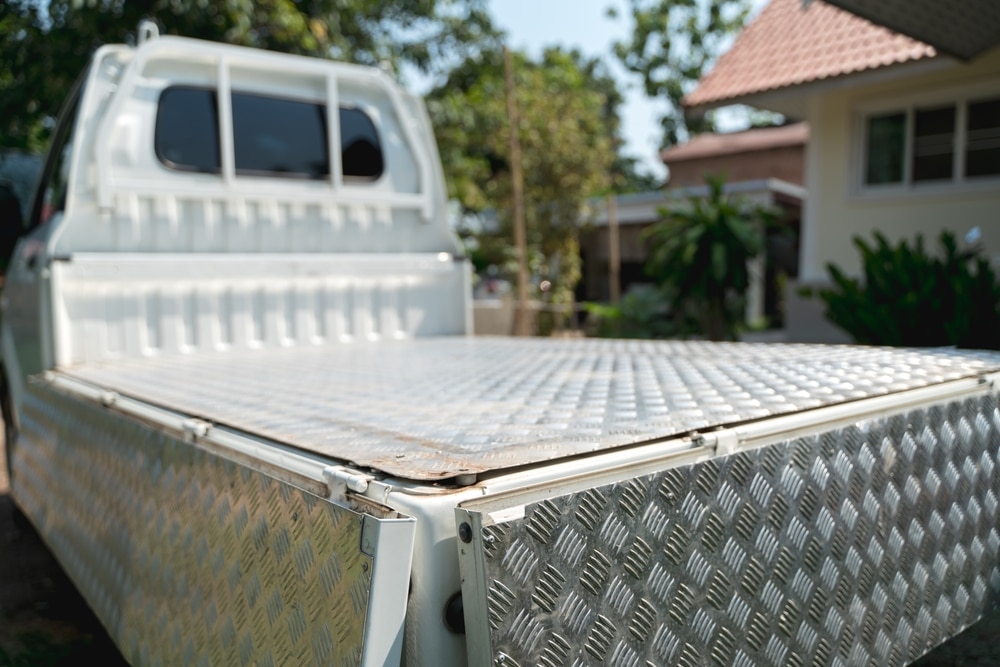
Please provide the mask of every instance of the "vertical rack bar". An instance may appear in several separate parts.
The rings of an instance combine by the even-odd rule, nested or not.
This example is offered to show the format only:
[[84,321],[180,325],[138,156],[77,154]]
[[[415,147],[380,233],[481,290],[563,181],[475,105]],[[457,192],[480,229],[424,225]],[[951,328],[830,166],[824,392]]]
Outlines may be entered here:
[[232,111],[232,98],[230,68],[227,58],[223,55],[218,60],[218,81],[217,92],[218,118],[220,141],[220,155],[223,180],[227,186],[232,187],[235,174],[235,162]]

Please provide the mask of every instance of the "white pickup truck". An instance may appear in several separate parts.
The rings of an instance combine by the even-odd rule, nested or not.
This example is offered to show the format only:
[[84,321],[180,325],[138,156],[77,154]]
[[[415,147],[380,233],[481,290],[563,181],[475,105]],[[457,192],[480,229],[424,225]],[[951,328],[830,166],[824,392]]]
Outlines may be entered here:
[[1000,598],[1000,354],[817,346],[470,338],[469,269],[446,222],[445,184],[423,104],[373,69],[145,33],[137,47],[107,46],[96,52],[63,114],[2,293],[3,403],[14,497],[131,662],[138,665],[902,665],[973,623]]

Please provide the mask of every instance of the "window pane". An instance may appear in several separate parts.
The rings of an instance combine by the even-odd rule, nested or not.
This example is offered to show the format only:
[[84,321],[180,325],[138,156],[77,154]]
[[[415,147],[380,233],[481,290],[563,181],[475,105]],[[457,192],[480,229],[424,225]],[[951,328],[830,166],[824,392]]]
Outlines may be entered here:
[[966,158],[966,176],[972,177],[1000,174],[1000,98],[970,103],[968,109]]
[[916,110],[914,120],[913,177],[913,182],[933,180],[950,180],[953,173],[954,153],[955,120],[956,112],[954,106],[932,109]]
[[161,162],[172,168],[180,170],[215,173],[220,171],[219,143],[217,124],[217,112],[215,94],[213,90],[186,87],[172,87],[164,90],[160,97],[156,123],[154,143],[156,153]]
[[865,183],[872,184],[900,183],[903,179],[903,159],[906,118],[904,113],[896,113],[887,115],[869,117],[867,123],[867,154]]
[[356,177],[375,180],[383,173],[384,163],[378,134],[370,117],[360,109],[342,106],[339,111],[341,138],[341,151],[343,175],[349,177]]
[[329,163],[327,155],[327,137],[324,105],[234,92],[232,98],[235,165],[237,173],[300,176],[319,179],[329,175]]

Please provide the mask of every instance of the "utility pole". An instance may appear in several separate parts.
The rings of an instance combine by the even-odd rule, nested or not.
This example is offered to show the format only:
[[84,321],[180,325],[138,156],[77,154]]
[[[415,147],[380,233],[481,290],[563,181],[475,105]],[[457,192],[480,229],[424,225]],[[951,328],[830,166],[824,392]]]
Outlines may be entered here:
[[513,58],[509,49],[504,46],[504,64],[506,99],[509,127],[509,137],[514,219],[514,234],[518,260],[517,301],[515,314],[514,333],[519,336],[531,336],[531,330],[528,312],[528,277],[526,231],[523,195],[523,179],[521,169],[521,151],[519,137],[519,120],[515,94]]
[[617,209],[616,195],[612,191],[607,196],[608,237],[609,269],[609,290],[610,302],[616,306],[620,300],[620,238]]

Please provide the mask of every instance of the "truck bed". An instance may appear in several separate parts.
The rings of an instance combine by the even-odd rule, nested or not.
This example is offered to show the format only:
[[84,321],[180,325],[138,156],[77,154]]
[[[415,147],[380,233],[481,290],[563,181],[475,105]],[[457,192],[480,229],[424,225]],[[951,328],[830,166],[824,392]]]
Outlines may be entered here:
[[541,463],[550,460],[663,439],[979,375],[1000,369],[998,355],[970,351],[656,341],[563,340],[451,337],[322,347],[301,347],[191,356],[168,356],[78,365],[60,371],[96,387],[398,478],[428,481]]

